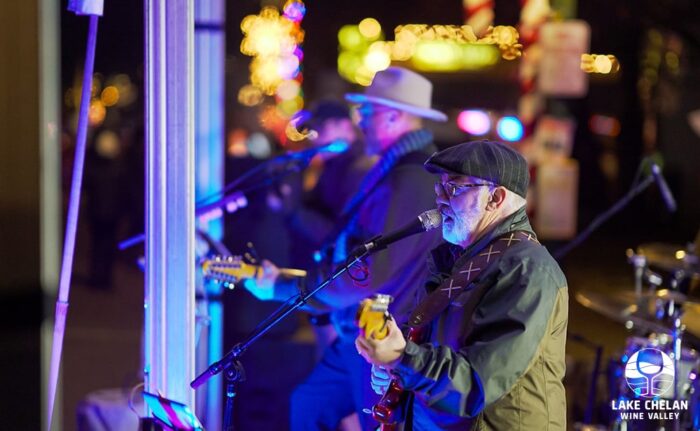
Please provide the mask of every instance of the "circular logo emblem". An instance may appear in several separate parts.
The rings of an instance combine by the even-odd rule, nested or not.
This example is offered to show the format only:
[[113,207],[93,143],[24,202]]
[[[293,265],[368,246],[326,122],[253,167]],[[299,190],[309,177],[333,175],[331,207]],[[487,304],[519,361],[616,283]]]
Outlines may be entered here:
[[669,391],[673,387],[675,370],[673,362],[667,354],[660,350],[652,348],[646,348],[638,351],[633,354],[626,363],[625,372],[625,377],[628,385],[638,397],[650,398],[662,395]]

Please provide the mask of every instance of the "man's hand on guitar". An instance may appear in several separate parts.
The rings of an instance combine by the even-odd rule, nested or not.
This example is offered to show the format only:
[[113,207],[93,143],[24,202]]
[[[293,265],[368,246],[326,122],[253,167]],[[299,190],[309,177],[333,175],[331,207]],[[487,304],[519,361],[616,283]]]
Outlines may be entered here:
[[276,281],[280,274],[280,269],[273,263],[267,260],[263,260],[254,278],[245,279],[243,283],[244,287],[260,300],[270,300],[274,298],[274,286]]
[[388,368],[393,368],[399,361],[404,351],[406,345],[406,341],[401,331],[396,324],[394,318],[387,322],[388,333],[386,337],[381,340],[370,338],[366,339],[361,336],[357,338],[355,342],[358,352],[370,363]]
[[382,366],[372,365],[371,374],[371,386],[375,393],[379,395],[383,395],[391,383],[392,377],[387,368]]

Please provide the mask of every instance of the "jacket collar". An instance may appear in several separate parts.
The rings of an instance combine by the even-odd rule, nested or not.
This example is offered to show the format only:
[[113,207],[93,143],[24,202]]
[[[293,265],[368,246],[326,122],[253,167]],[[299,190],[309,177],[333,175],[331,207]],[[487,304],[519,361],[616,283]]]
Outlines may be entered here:
[[501,222],[486,232],[474,243],[462,251],[461,255],[457,259],[455,264],[458,265],[477,254],[485,247],[497,238],[510,232],[519,231],[524,231],[535,235],[530,224],[526,211],[526,206],[524,206],[507,217]]
[[526,211],[526,206],[523,206],[484,234],[474,243],[465,249],[459,246],[445,242],[431,251],[431,255],[432,265],[436,272],[448,274],[454,266],[462,263],[479,252],[495,239],[507,233],[517,231],[524,231],[533,235],[535,234],[530,224]]

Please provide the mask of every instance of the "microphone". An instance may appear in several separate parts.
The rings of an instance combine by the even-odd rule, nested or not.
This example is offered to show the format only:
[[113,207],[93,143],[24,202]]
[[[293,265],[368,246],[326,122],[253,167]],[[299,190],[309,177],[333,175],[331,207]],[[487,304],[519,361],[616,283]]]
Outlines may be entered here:
[[395,242],[399,241],[409,236],[434,229],[440,226],[442,222],[442,217],[440,213],[437,209],[433,209],[424,212],[411,222],[401,228],[390,233],[384,236],[378,236],[353,250],[350,256],[358,256],[365,252],[369,252],[373,253],[384,249]]
[[661,172],[660,168],[656,163],[652,162],[650,168],[655,181],[657,184],[661,194],[663,200],[669,212],[675,212],[677,208],[676,202],[669,187],[664,178]]

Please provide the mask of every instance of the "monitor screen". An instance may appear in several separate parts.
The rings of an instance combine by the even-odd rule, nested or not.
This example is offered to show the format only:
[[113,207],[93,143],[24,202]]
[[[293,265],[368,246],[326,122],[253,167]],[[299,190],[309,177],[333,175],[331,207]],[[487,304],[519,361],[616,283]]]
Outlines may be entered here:
[[177,431],[193,431],[204,430],[201,424],[194,414],[185,404],[170,400],[154,394],[144,391],[143,394],[145,402],[151,410],[154,417],[160,421],[166,426]]

